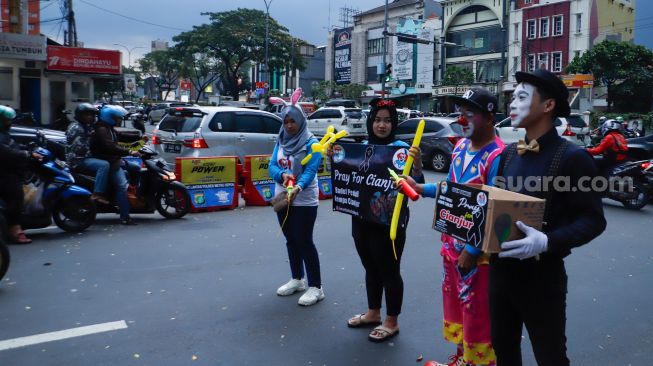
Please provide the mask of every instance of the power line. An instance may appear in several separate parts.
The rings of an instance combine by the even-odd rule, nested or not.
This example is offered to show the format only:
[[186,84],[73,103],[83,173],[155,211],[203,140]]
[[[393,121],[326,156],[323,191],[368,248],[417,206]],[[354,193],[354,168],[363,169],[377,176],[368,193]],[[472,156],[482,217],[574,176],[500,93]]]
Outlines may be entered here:
[[182,31],[188,31],[188,29],[184,29],[167,26],[153,23],[149,22],[119,13],[116,12],[96,5],[91,3],[84,0],[78,0],[81,2],[85,4],[96,8],[101,10],[112,14],[118,16],[134,21],[144,24],[146,24],[167,29]]

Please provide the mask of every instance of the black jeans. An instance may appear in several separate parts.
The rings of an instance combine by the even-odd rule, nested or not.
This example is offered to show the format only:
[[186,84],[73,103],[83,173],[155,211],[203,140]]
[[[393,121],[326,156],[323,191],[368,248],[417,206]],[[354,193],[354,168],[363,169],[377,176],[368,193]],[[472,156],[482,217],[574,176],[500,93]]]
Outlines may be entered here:
[[19,175],[15,174],[5,174],[0,177],[0,197],[4,201],[6,214],[5,217],[8,225],[11,226],[20,224],[20,216],[22,211],[24,198],[23,185],[23,181]]
[[515,259],[501,259],[494,255],[490,263],[489,298],[492,342],[497,358],[497,366],[522,366],[521,347],[522,326],[526,326],[538,366],[563,366],[571,364],[566,355],[566,338],[565,334],[566,312],[567,276],[562,258],[543,255],[539,261],[533,258],[522,261]]
[[395,242],[397,257],[395,260],[392,246],[392,242],[389,237],[389,226],[370,223],[352,218],[352,233],[356,248],[365,270],[365,277],[368,305],[369,309],[380,309],[384,290],[386,299],[387,315],[396,316],[400,315],[403,299],[404,286],[400,271],[400,263],[406,239],[405,229],[398,229]]
[[[317,215],[318,206],[291,206],[286,222],[282,229],[287,242],[286,243],[292,278],[297,279],[303,278],[305,265],[307,277],[309,287],[321,287],[321,283],[320,264],[317,250],[313,241],[313,230]],[[280,226],[286,216],[286,210],[282,210],[276,213]]]

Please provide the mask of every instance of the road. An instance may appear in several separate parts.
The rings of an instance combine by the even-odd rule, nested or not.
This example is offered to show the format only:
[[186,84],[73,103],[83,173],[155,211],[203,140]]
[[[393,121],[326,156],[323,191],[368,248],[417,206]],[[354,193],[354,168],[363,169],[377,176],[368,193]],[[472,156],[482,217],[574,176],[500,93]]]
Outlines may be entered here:
[[[298,296],[278,297],[275,289],[290,278],[286,253],[275,216],[269,207],[240,207],[235,210],[190,215],[178,221],[168,221],[157,215],[137,216],[138,227],[122,227],[115,215],[100,215],[97,224],[82,234],[70,235],[54,227],[30,232],[34,244],[10,247],[13,259],[7,277],[0,283],[0,360],[0,365],[310,365],[412,365],[418,357],[446,359],[453,349],[441,339],[441,268],[438,234],[430,228],[435,200],[423,199],[411,204],[411,221],[402,266],[405,289],[404,307],[400,318],[401,334],[389,343],[377,344],[367,341],[367,330],[346,328],[347,318],[366,309],[363,271],[350,235],[350,217],[331,211],[331,201],[321,201],[314,237],[320,254],[325,300],[309,308],[297,306]],[[569,276],[568,323],[569,355],[574,365],[650,365],[653,334],[651,279],[653,275],[653,205],[635,213],[605,201],[608,230],[594,242],[577,250],[566,260]],[[87,335],[55,334],[49,343],[44,333],[67,330],[94,325]],[[10,349],[12,342],[1,342],[34,335],[36,344]],[[523,345],[525,365],[535,365],[526,332]],[[444,176],[428,173],[427,182]]]

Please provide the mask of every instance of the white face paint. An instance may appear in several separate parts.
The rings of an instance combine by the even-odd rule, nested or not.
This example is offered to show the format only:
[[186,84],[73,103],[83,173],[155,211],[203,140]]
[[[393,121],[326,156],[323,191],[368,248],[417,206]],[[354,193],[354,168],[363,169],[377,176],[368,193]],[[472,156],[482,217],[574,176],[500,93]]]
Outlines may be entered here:
[[511,125],[514,127],[519,127],[522,123],[529,115],[533,97],[536,89],[532,84],[524,83],[519,83],[513,94],[512,101],[510,105],[510,111]]

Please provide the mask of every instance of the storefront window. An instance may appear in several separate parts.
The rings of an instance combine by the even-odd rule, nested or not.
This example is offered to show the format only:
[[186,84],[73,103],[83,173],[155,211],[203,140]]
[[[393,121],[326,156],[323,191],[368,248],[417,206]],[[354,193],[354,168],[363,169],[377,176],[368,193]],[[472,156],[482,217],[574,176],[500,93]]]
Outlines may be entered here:
[[447,33],[447,42],[451,42],[460,46],[458,47],[447,47],[447,57],[457,57],[493,53],[501,51],[501,45],[502,35],[500,25],[490,27],[474,29],[457,32],[453,32]]
[[13,100],[13,68],[0,68],[0,84],[3,87],[0,87],[0,100]]
[[71,82],[72,92],[72,100],[78,102],[90,102],[90,86],[88,82]]

